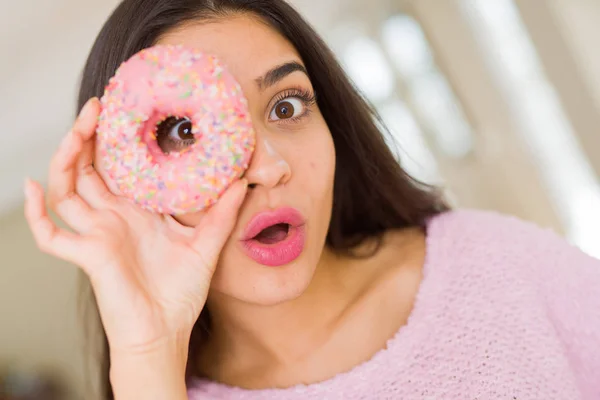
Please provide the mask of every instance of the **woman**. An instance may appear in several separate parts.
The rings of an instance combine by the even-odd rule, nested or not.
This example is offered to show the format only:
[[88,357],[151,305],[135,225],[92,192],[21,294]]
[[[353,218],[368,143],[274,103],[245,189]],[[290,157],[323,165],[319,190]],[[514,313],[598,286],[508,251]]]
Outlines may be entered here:
[[[40,249],[81,266],[92,284],[108,343],[107,398],[130,399],[280,398],[285,399],[591,399],[600,397],[600,297],[592,293],[600,284],[600,264],[553,235],[517,220],[483,212],[448,211],[435,191],[413,181],[399,166],[386,146],[374,112],[357,93],[326,46],[293,9],[282,0],[124,0],[108,20],[95,43],[85,67],[79,98],[80,115],[50,164],[48,204],[75,233],[57,228],[48,217],[40,184],[26,182],[26,215]],[[257,148],[247,173],[207,212],[176,217],[151,215],[120,198],[100,165],[94,166],[94,133],[99,110],[98,97],[120,63],[138,51],[155,44],[182,44],[219,56],[240,83],[248,100],[257,135]],[[268,225],[275,215],[286,223]],[[265,230],[250,232],[257,223]],[[262,251],[265,245],[278,251]]]

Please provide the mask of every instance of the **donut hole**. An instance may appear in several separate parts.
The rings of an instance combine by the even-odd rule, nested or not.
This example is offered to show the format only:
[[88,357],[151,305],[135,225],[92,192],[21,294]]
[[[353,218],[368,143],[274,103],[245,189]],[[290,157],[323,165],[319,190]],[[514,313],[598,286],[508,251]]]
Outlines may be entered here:
[[155,135],[158,146],[164,154],[179,153],[185,150],[191,146],[197,141],[192,131],[192,124],[189,118],[185,117],[169,116],[156,124]]

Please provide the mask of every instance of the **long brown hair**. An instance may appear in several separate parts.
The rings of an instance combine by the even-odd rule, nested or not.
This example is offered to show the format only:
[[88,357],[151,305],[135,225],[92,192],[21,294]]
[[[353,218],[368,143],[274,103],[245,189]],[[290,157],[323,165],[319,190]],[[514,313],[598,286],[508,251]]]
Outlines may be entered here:
[[[185,22],[201,19],[225,18],[231,15],[242,13],[258,16],[275,29],[295,47],[304,63],[317,96],[318,105],[331,132],[336,152],[336,165],[332,215],[326,242],[329,247],[337,251],[347,253],[368,238],[379,239],[386,230],[425,225],[426,219],[447,209],[437,190],[415,181],[402,168],[386,143],[384,136],[388,134],[375,111],[353,86],[331,51],[309,24],[285,0],[124,0],[110,16],[96,39],[84,69],[78,99],[78,111],[90,97],[102,95],[105,85],[121,63],[142,49],[152,46],[163,34]],[[192,335],[190,346],[191,361],[203,336],[210,327],[210,317],[207,310],[203,310]],[[108,377],[109,364],[106,339],[103,335],[104,362],[103,367],[104,398],[113,399]],[[187,373],[195,374],[191,367]]]

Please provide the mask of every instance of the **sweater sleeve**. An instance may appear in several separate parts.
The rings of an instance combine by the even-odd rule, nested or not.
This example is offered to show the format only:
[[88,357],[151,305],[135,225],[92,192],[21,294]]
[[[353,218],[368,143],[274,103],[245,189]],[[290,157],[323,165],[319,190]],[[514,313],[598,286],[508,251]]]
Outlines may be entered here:
[[585,399],[600,399],[600,261],[587,255],[554,234],[550,234],[547,242],[544,247],[546,252],[544,259],[552,260],[541,267],[536,273],[538,281],[541,286],[544,300],[548,308],[548,313],[563,344],[570,360]]

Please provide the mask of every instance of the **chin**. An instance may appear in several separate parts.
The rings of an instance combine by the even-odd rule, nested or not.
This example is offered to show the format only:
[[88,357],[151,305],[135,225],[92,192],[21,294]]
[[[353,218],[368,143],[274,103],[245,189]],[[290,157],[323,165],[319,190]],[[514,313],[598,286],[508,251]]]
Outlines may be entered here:
[[211,284],[211,297],[226,297],[229,301],[236,300],[242,303],[265,306],[272,306],[291,301],[301,296],[310,285],[319,262],[324,244],[326,230],[307,223],[305,218],[295,209],[289,207],[256,214],[238,240],[230,240],[223,250]]
[[305,253],[289,264],[273,267],[257,264],[246,257],[227,260],[227,256],[218,266],[211,284],[211,294],[218,294],[245,303],[263,306],[273,306],[294,300],[302,295],[310,285],[318,262],[318,257]]
[[305,292],[311,283],[314,269],[306,265],[303,266],[297,265],[295,269],[289,271],[289,273],[274,276],[267,273],[264,275],[256,277],[256,290],[249,294],[248,301],[254,304],[265,306],[273,306],[295,300]]

